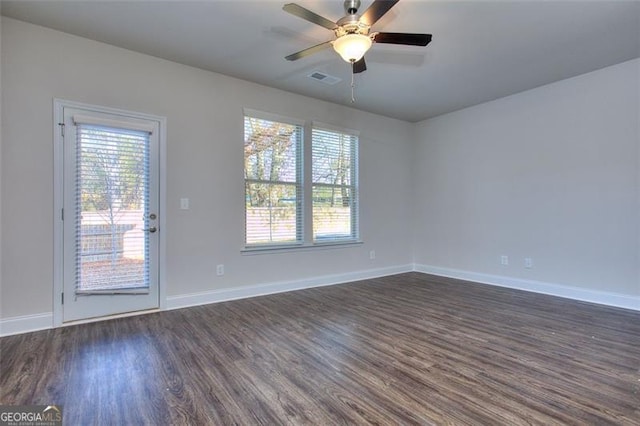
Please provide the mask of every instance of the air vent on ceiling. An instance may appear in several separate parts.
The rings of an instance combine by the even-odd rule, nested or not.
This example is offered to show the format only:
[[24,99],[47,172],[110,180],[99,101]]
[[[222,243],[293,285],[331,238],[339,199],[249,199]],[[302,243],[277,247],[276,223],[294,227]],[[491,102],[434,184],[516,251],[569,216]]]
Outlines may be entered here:
[[308,77],[317,81],[324,83],[324,84],[333,85],[341,81],[341,79],[337,77],[329,75],[320,71],[313,71],[312,73],[308,75]]

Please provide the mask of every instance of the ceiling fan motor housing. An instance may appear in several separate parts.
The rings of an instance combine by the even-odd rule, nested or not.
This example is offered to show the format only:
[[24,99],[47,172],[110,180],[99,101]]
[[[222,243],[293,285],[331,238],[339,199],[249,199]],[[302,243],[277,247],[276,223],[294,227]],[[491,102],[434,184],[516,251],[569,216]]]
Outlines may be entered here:
[[357,12],[361,4],[360,0],[345,0],[344,4],[344,8],[347,15],[337,21],[336,23],[338,27],[334,31],[338,38],[348,34],[358,34],[367,35],[369,34],[370,26],[359,21],[361,17]]
[[355,15],[357,12],[361,4],[361,0],[345,0],[344,5],[345,12],[349,15]]

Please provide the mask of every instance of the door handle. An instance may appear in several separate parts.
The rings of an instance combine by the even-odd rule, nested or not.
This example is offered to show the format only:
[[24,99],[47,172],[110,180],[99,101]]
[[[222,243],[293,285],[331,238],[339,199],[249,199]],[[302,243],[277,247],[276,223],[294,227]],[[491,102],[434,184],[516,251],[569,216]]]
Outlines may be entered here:
[[158,230],[157,229],[154,225],[154,227],[151,227],[147,229],[143,229],[143,231],[146,231],[150,233],[154,233]]

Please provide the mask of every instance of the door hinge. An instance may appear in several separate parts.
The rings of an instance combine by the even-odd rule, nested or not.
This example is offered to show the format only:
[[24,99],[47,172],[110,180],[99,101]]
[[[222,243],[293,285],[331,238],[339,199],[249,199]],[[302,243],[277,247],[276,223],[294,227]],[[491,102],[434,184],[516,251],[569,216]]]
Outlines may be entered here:
[[64,221],[64,209],[61,209],[61,220]]
[[61,293],[61,304],[64,304],[64,293]]
[[58,123],[59,127],[60,125],[61,132],[61,136],[64,137],[65,135],[65,130],[64,132],[65,126],[65,124],[63,123]]

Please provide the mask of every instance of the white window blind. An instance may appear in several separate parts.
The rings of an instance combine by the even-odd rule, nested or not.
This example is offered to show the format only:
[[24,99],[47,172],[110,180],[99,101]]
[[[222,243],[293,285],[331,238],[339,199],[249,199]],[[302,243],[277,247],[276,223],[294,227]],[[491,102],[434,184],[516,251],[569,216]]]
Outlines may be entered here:
[[358,157],[358,137],[351,134],[314,127],[312,131],[312,197],[313,239],[315,243],[349,240],[356,240],[358,236],[358,192],[357,179]]
[[244,123],[244,160],[245,182],[245,246],[281,245],[298,244],[303,243],[302,220],[302,162],[301,158],[303,135],[303,128],[299,125],[245,116]]
[[76,143],[75,234],[76,258],[75,262],[76,294],[127,292],[146,293],[149,287],[149,272],[148,268],[149,242],[145,230],[148,226],[149,193],[148,189],[150,132],[76,122]]

